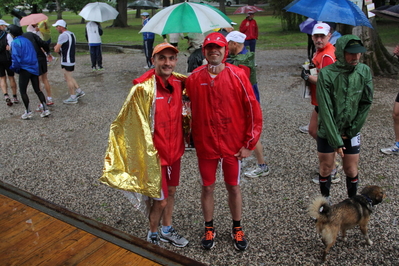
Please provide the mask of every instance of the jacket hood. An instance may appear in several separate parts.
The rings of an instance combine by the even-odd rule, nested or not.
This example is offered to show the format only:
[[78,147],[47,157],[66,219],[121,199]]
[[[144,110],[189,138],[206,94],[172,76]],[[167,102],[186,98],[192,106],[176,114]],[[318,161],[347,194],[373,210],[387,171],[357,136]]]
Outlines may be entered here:
[[348,70],[348,71],[352,71],[356,66],[351,65],[346,62],[344,53],[344,49],[348,43],[349,41],[354,40],[360,41],[360,43],[362,43],[359,37],[355,35],[343,35],[336,41],[335,48],[335,54],[337,61],[336,63],[337,67]]

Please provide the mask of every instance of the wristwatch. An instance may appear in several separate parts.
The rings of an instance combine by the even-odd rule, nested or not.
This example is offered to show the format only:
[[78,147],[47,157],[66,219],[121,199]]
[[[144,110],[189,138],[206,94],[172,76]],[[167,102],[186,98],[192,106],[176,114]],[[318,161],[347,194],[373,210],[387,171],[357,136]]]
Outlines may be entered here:
[[304,76],[304,80],[307,81],[308,81],[309,77],[309,75],[305,75],[307,76]]

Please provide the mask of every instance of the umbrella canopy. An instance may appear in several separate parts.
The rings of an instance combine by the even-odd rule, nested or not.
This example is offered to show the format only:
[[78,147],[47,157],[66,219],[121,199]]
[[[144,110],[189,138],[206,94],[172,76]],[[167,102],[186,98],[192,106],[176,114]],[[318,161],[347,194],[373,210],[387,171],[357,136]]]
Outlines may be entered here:
[[379,8],[370,11],[378,16],[386,18],[390,20],[397,21],[399,22],[399,5],[394,5],[396,6],[388,6],[388,8],[384,9],[377,9]]
[[41,13],[36,13],[38,14],[31,14],[22,18],[20,21],[20,25],[22,26],[26,26],[34,24],[38,24],[40,22],[48,19],[49,18],[45,15]]
[[287,12],[291,12],[306,16],[314,19],[318,21],[331,22],[346,24],[354,26],[365,26],[373,28],[368,19],[359,7],[352,2],[348,0],[296,0],[284,8]]
[[158,9],[159,7],[153,2],[146,0],[138,0],[133,2],[127,4],[128,9],[129,8],[136,9]]
[[118,15],[119,13],[116,9],[109,5],[105,3],[99,2],[93,2],[95,3],[90,3],[85,6],[80,12],[79,15],[85,19],[91,21],[102,22],[115,19]]
[[213,9],[197,3],[183,2],[185,3],[176,4],[168,7],[162,10],[153,16],[146,25],[142,28],[140,32],[152,32],[161,35],[173,33],[204,33],[216,28],[224,28],[231,27],[230,23],[226,20],[218,13]]
[[236,10],[235,10],[233,14],[245,14],[251,12],[257,12],[264,11],[264,9],[254,6],[250,6],[249,5],[240,7]]
[[313,28],[316,23],[317,25],[317,21],[311,18],[309,18],[307,19],[299,25],[300,31],[307,34],[312,34]]
[[219,14],[227,21],[230,23],[233,21],[225,14],[220,10],[217,8],[211,5],[204,3],[200,3],[200,4],[208,7],[213,9],[214,10]]

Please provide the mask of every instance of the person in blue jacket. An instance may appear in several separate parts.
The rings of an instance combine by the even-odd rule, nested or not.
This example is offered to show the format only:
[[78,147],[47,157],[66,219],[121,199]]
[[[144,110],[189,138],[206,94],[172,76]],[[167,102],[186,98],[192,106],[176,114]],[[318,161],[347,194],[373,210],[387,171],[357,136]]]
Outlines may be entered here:
[[26,109],[25,113],[21,117],[21,119],[26,120],[31,118],[33,114],[29,107],[29,98],[27,92],[28,83],[31,81],[32,86],[40,101],[43,106],[43,112],[41,113],[41,117],[47,117],[51,114],[47,107],[45,97],[40,89],[39,82],[39,67],[37,53],[31,41],[23,36],[22,37],[23,32],[21,27],[14,25],[9,25],[9,32],[15,38],[11,44],[11,56],[12,64],[10,69],[19,74],[19,85],[21,97]]
[[[151,59],[153,50],[153,46],[155,37],[155,34],[151,32],[143,32],[143,41],[144,51],[146,58],[147,65],[143,68],[151,68],[155,67],[152,65]],[[143,12],[142,14],[141,12],[142,21],[142,25],[143,27],[147,24],[150,19],[150,16],[148,12]]]

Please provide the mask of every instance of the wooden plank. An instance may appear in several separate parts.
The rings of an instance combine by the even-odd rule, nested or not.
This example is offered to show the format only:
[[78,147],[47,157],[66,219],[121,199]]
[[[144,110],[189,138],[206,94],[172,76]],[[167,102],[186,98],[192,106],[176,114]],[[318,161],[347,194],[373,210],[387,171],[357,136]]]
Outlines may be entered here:
[[104,262],[104,265],[112,265],[114,261],[118,261],[118,266],[126,265],[129,266],[143,266],[141,265],[150,266],[155,266],[159,265],[159,264],[143,257],[138,257],[137,254],[127,251],[129,250],[120,249],[119,252],[115,253],[112,257],[106,258]]
[[[111,256],[116,252],[118,251],[118,250],[117,246],[109,242],[107,242],[99,249],[94,253],[84,259],[80,262],[80,264],[85,265],[111,265],[103,262],[107,259],[107,258]],[[115,266],[114,262],[111,264],[114,264]]]
[[[65,223],[59,221],[53,218],[53,221],[43,228],[34,233],[26,234],[26,237],[17,242],[13,242],[11,246],[3,251],[2,261],[18,261],[29,256],[42,246],[47,247],[51,244],[51,239],[54,238],[62,239],[74,230],[74,228],[65,226]],[[21,252],[25,256],[21,257]]]
[[91,235],[84,231],[76,229],[67,236],[62,239],[55,238],[51,240],[51,244],[48,248],[44,246],[38,249],[23,261],[23,265],[39,265],[43,263],[43,265],[64,265],[64,261],[70,258],[76,253],[85,253],[85,249],[97,238]]

